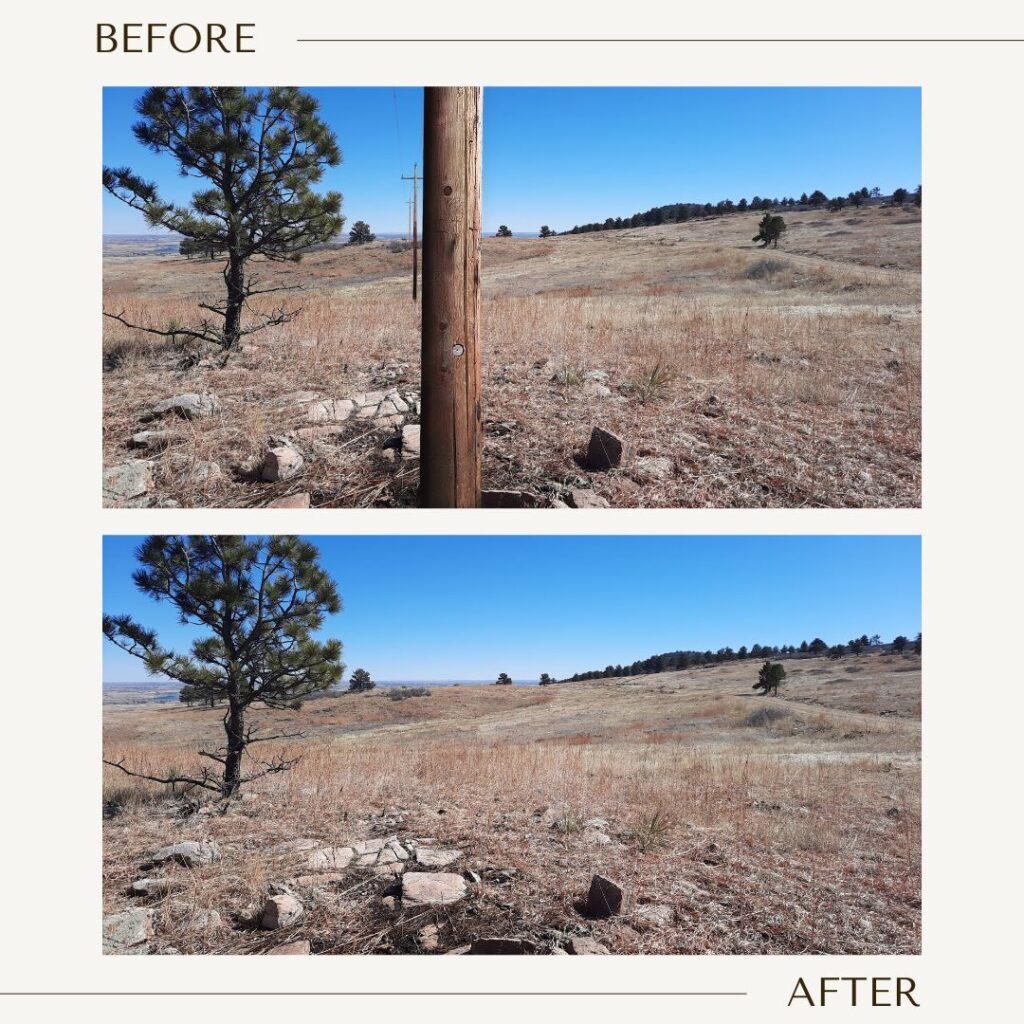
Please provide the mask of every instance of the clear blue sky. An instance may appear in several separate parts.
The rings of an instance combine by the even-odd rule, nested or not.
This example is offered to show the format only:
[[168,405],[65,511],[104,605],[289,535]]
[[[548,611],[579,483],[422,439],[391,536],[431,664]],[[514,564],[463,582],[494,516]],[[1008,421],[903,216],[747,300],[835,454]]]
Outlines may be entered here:
[[[536,232],[543,222],[558,230],[612,216],[626,216],[665,203],[782,196],[821,189],[830,196],[877,185],[884,192],[921,183],[921,132],[920,90],[916,88],[487,88],[484,101],[484,230],[491,233],[503,222],[517,232]],[[421,167],[422,89],[334,87],[311,89],[321,102],[321,113],[338,135],[345,161],[325,175],[323,185],[343,192],[349,225],[361,218],[379,232],[404,232],[410,184],[399,180],[418,161]],[[174,159],[147,153],[132,137],[133,104],[143,89],[110,87],[104,89],[103,158],[107,165],[126,165],[157,182],[166,198],[183,203],[196,187],[195,180],[178,178]],[[147,229],[140,215],[108,195],[103,196],[105,233],[141,233]]]
[[[363,667],[379,680],[491,680],[504,670],[517,679],[535,679],[544,671],[558,677],[677,649],[715,649],[725,646],[796,643],[819,636],[833,644],[863,633],[914,636],[920,629],[920,542],[918,537],[861,537],[401,536],[309,537],[319,546],[324,564],[337,581],[345,607],[325,625],[325,634],[342,639],[347,670]],[[177,625],[172,609],[138,594],[131,581],[139,537],[104,538],[104,612],[127,613],[158,632],[163,645],[184,650],[197,631]],[[104,641],[104,678],[107,683],[145,680],[142,664]]]

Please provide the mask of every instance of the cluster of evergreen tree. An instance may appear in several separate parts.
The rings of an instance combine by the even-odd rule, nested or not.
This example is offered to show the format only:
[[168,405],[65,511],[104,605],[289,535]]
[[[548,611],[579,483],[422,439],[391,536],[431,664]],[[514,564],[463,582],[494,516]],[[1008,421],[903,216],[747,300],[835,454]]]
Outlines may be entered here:
[[[884,199],[879,188],[862,187],[843,196],[830,197],[821,190],[803,193],[798,197],[767,198],[756,195],[750,199],[742,198],[738,201],[727,199],[714,203],[676,203],[654,207],[627,217],[608,217],[604,221],[577,225],[562,234],[575,234],[606,230],[645,227],[671,223],[681,223],[694,219],[704,219],[729,214],[790,208],[797,209],[812,209],[828,206],[833,209],[841,209],[848,205],[860,207],[866,201]],[[916,205],[921,206],[921,185],[912,193],[904,188],[895,189],[889,201],[896,205],[902,205],[911,199]]]
[[567,682],[652,674],[718,664],[738,660],[775,658],[779,659],[829,656],[838,659],[848,654],[861,655],[865,650],[886,648],[900,654],[909,648],[919,655],[922,649],[921,633],[912,641],[903,635],[898,636],[889,644],[885,644],[878,635],[857,637],[844,644],[830,645],[820,638],[802,642],[798,645],[789,644],[773,646],[756,643],[748,647],[744,645],[736,649],[726,647],[713,651],[680,650],[651,656],[628,665],[610,665],[605,668],[577,673],[559,682]]

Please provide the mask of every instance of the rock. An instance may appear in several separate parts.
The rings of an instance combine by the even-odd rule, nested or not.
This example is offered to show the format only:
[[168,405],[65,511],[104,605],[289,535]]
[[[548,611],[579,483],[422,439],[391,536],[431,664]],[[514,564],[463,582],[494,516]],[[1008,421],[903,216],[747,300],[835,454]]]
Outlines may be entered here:
[[538,944],[530,940],[519,938],[495,937],[493,938],[478,938],[472,942],[468,951],[470,955],[527,955],[536,954],[539,949]]
[[349,880],[349,876],[344,871],[328,871],[320,873],[299,875],[292,879],[295,885],[302,887],[311,887],[331,885],[340,882]]
[[420,947],[425,950],[432,951],[437,949],[439,944],[439,930],[437,924],[428,924],[419,930],[417,934],[417,941]]
[[609,822],[605,819],[598,817],[594,817],[583,821],[584,828],[604,830],[609,827]]
[[299,923],[304,918],[304,908],[297,898],[290,895],[276,895],[268,897],[264,905],[259,920],[259,928],[266,930],[273,930],[290,927]]
[[139,945],[152,939],[154,935],[154,910],[134,909],[125,912],[104,917],[102,926],[103,946],[110,949],[125,948]]
[[300,837],[288,840],[276,845],[272,849],[272,853],[281,853],[304,852],[314,850],[318,848],[320,844],[317,839],[309,837]]
[[589,937],[581,936],[575,936],[570,938],[567,944],[570,955],[609,955],[609,950],[599,942]]
[[486,508],[535,508],[538,502],[536,496],[528,492],[520,491],[492,490],[483,490],[481,497],[481,507]]
[[352,849],[357,856],[361,857],[370,854],[376,854],[383,850],[388,843],[394,841],[394,836],[389,839],[370,839],[356,842],[352,844]]
[[172,432],[160,430],[143,430],[132,435],[128,443],[129,448],[157,451],[163,450],[175,436]]
[[624,445],[622,439],[609,431],[595,426],[592,430],[587,452],[586,461],[587,468],[593,470],[606,470],[619,466],[622,460]]
[[621,908],[623,897],[623,891],[618,885],[601,875],[595,874],[592,879],[585,906],[585,911],[589,916],[598,917],[607,917],[618,913]]
[[467,895],[467,885],[459,874],[449,873],[416,872],[404,874],[402,881],[402,903],[407,906],[452,904],[461,900]]
[[648,925],[659,927],[666,927],[672,924],[675,918],[675,912],[671,906],[662,904],[644,904],[636,907],[634,911],[635,919]]
[[602,398],[608,397],[612,394],[611,389],[604,385],[596,382],[589,382],[584,385],[583,392],[587,397]]
[[548,502],[548,507],[550,508],[569,509],[571,506],[566,502],[558,498],[553,498]]
[[554,946],[550,951],[550,955],[555,955],[566,956],[570,955],[568,951],[558,946]]
[[408,425],[402,428],[401,441],[401,457],[411,459],[420,457],[421,428],[420,425]]
[[603,383],[607,381],[610,375],[605,371],[599,370],[593,370],[587,372],[584,376],[584,381]]
[[166,895],[183,887],[181,882],[166,878],[140,878],[133,882],[128,889],[128,895],[150,897]]
[[275,947],[267,951],[267,955],[311,955],[311,946],[309,940],[296,940]]
[[200,931],[215,931],[222,930],[225,926],[219,911],[212,910],[199,910],[192,914],[188,920],[188,927],[193,930]]
[[310,405],[307,411],[307,419],[312,422],[342,422],[348,420],[356,408],[355,402],[348,399],[327,399]]
[[564,494],[569,507],[576,509],[599,508],[610,508],[608,501],[592,491],[580,488],[572,488]]
[[305,405],[319,400],[319,393],[310,391],[298,391],[283,395],[277,401],[278,406],[284,406]]
[[312,852],[307,861],[307,868],[316,871],[341,871],[349,867],[355,855],[353,849],[348,847],[329,847]]
[[708,395],[708,397],[701,411],[705,416],[715,418],[722,416],[725,411],[725,407],[715,394]]
[[212,863],[221,860],[221,854],[215,842],[184,841],[160,849],[154,853],[150,859],[151,863],[156,864],[171,862],[178,863],[188,867],[193,867],[206,863]]
[[154,405],[140,417],[141,421],[146,422],[171,414],[190,420],[205,418],[212,415],[221,409],[221,404],[215,395],[207,394],[185,393],[164,400]]
[[470,952],[471,946],[469,945],[463,945],[447,951],[446,955],[465,955]]
[[635,466],[637,476],[643,480],[662,480],[672,475],[674,468],[673,459],[665,457],[641,457],[636,459]]
[[396,908],[396,900],[394,896],[390,895],[386,895],[381,898],[381,904],[384,909],[388,911],[394,911]]
[[218,463],[210,461],[204,461],[196,464],[187,472],[186,479],[189,483],[200,484],[213,483],[220,479],[223,475],[223,471]]
[[264,481],[271,482],[285,481],[293,478],[300,473],[304,465],[303,457],[297,450],[287,445],[269,448],[266,454],[261,472],[261,477]]
[[121,501],[141,497],[151,488],[153,483],[152,466],[150,462],[139,460],[132,460],[108,468],[103,471],[103,500],[108,501]]
[[404,861],[408,860],[410,855],[408,850],[397,840],[392,840],[387,843],[387,848],[393,851],[400,861]]
[[267,508],[300,509],[310,509],[311,497],[308,492],[301,492],[299,493],[275,499],[266,505]]
[[462,856],[462,851],[453,849],[445,849],[439,850],[426,847],[421,847],[416,850],[416,862],[422,866],[434,868],[448,867]]

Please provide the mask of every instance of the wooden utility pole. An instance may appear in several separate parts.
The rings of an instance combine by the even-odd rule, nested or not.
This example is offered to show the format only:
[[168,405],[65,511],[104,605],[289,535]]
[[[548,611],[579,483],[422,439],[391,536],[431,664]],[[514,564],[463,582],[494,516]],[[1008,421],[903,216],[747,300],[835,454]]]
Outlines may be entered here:
[[421,504],[425,507],[479,507],[481,492],[481,445],[479,314],[482,155],[481,140],[482,90],[478,87],[426,87],[424,95],[424,228],[422,333]]
[[421,176],[417,176],[417,164],[414,163],[412,176],[401,175],[402,180],[411,180],[413,184],[412,203],[412,300],[417,302],[418,290],[417,280],[418,276],[418,248],[417,237],[418,203],[417,182],[423,180]]

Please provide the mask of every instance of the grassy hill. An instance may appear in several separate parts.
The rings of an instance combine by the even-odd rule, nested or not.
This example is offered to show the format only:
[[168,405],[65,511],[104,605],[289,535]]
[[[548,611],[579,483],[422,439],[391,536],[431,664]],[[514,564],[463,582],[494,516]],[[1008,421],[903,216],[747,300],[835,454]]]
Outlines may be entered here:
[[[262,780],[224,813],[169,797],[164,789],[106,769],[104,843],[105,912],[143,905],[157,909],[157,946],[172,945],[183,952],[264,952],[289,939],[310,939],[314,953],[446,952],[482,937],[525,937],[546,952],[584,934],[618,953],[915,953],[920,947],[920,657],[873,653],[856,659],[787,661],[788,681],[777,699],[754,695],[755,663],[738,663],[659,675],[531,688],[471,686],[437,688],[428,696],[393,702],[383,691],[313,702],[300,711],[264,712],[262,722],[305,732],[303,761],[291,772]],[[395,879],[353,868],[332,879],[308,871],[309,850],[392,836],[424,838],[462,853],[450,871],[475,871],[469,897],[452,907],[405,909],[391,897]],[[105,710],[104,756],[157,770],[196,764],[196,750],[218,742],[219,710],[150,706]],[[224,855],[220,863],[176,871],[186,888],[148,902],[125,895],[148,851],[182,839],[215,839]],[[287,884],[307,909],[304,923],[284,933],[255,931],[245,923],[273,884]],[[577,907],[595,871],[618,881],[627,895],[622,915],[592,920]],[[193,927],[197,910],[217,909],[225,926],[215,931]]]
[[[544,505],[574,486],[621,507],[740,506],[914,506],[920,497],[920,223],[917,209],[875,208],[856,211],[788,213],[789,230],[778,250],[762,250],[750,241],[757,217],[740,215],[658,227],[541,239],[487,238],[483,242],[484,487],[527,491]],[[410,254],[381,243],[312,253],[298,265],[274,264],[261,268],[261,286],[300,285],[303,291],[264,296],[303,308],[295,322],[254,336],[223,370],[184,344],[139,333],[107,320],[104,347],[104,456],[107,467],[140,457],[150,461],[154,483],[136,503],[255,506],[301,489],[315,506],[409,505],[415,501],[419,465],[394,456],[398,427],[353,421],[333,432],[306,435],[308,400],[284,399],[301,392],[328,399],[395,387],[411,404],[404,422],[414,424],[419,382],[419,309],[410,301]],[[105,262],[105,308],[140,323],[194,322],[197,302],[219,296],[220,264],[163,256]],[[154,401],[184,392],[214,392],[223,405],[218,415],[178,430],[163,452],[140,454],[127,446],[141,415]],[[307,462],[301,478],[286,485],[262,483],[257,470],[270,436],[290,435]],[[630,449],[621,469],[589,474],[578,462],[594,424],[624,436]]]

